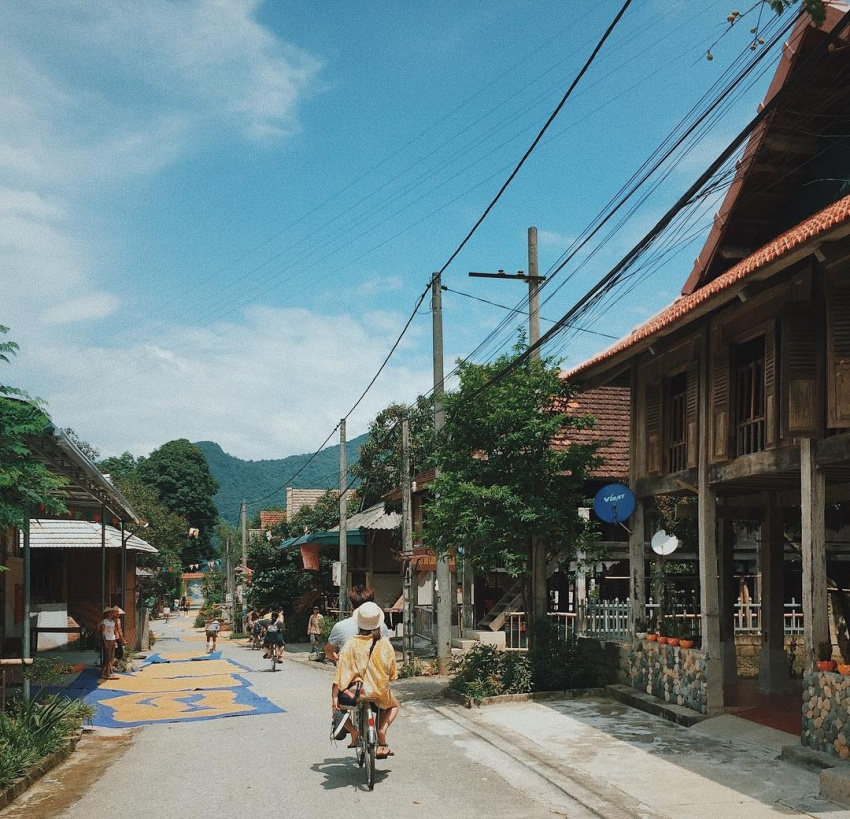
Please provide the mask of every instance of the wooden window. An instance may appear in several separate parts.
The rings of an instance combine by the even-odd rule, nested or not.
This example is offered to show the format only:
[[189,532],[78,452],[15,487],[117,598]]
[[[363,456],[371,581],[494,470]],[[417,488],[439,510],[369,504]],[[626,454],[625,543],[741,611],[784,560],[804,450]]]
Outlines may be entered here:
[[671,473],[685,470],[687,463],[687,438],[688,434],[687,419],[687,372],[682,372],[668,379],[667,384],[667,410],[665,417],[667,424],[666,434],[667,452],[667,471]]
[[765,336],[760,336],[738,346],[735,351],[734,373],[735,395],[735,439],[737,457],[765,450],[765,424],[766,420],[765,401]]
[[835,428],[850,428],[850,288],[831,286],[827,303],[827,374],[828,426]]

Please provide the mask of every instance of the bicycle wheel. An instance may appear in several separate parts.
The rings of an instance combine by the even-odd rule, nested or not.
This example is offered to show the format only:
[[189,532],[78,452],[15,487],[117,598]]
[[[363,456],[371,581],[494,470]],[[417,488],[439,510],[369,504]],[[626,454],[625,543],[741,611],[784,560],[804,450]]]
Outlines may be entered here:
[[277,658],[276,654],[274,650],[272,650],[271,659],[271,671],[274,673],[276,670]]

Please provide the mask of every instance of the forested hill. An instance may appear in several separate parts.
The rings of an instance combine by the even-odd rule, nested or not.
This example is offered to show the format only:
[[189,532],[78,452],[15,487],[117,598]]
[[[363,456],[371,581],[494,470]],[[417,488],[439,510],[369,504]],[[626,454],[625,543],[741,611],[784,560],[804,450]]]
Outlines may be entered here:
[[[203,441],[195,443],[207,459],[211,472],[221,486],[214,498],[220,515],[233,525],[238,524],[240,504],[243,498],[250,501],[264,497],[285,484],[297,488],[339,488],[339,445],[329,447],[320,452],[293,481],[288,479],[310,458],[310,454],[295,455],[280,459],[247,461],[225,453],[216,442]],[[364,434],[347,442],[347,457],[349,466],[357,460],[360,447],[368,437]],[[263,508],[274,506],[285,508],[285,487],[264,502]],[[248,510],[249,520],[257,515],[259,507],[251,505]]]

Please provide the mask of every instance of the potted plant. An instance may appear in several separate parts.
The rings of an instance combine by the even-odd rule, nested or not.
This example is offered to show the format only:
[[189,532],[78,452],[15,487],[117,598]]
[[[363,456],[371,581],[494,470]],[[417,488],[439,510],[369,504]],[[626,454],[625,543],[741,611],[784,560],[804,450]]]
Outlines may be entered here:
[[835,670],[836,666],[836,662],[832,660],[832,656],[833,650],[832,645],[829,641],[825,641],[818,644],[816,666],[818,671],[827,672],[831,672]]
[[667,632],[668,634],[668,644],[675,647],[679,646],[679,623],[677,617],[671,617]]
[[636,619],[634,624],[635,630],[635,635],[637,639],[645,639],[647,636],[647,627],[645,621],[642,619]]
[[679,640],[679,647],[685,649],[689,649],[694,647],[693,633],[690,625],[687,621],[682,624],[680,629]]
[[656,617],[653,612],[650,616],[648,626],[648,631],[646,636],[647,642],[655,642],[657,639],[657,624]]
[[667,644],[668,640],[668,632],[669,624],[667,616],[662,616],[660,620],[657,632],[657,642],[661,644]]

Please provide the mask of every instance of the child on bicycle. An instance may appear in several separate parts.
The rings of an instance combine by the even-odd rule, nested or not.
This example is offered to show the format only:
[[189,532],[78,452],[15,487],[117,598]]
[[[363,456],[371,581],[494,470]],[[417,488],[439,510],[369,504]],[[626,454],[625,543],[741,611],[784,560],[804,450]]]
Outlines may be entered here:
[[265,628],[265,634],[263,640],[263,648],[265,649],[264,658],[270,660],[274,651],[278,662],[282,662],[282,656],[285,645],[284,641],[282,624],[278,621],[277,612],[273,612],[271,616],[271,620]]

